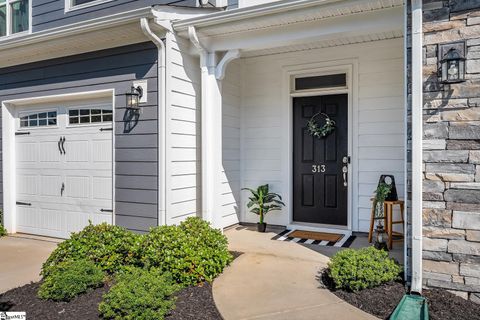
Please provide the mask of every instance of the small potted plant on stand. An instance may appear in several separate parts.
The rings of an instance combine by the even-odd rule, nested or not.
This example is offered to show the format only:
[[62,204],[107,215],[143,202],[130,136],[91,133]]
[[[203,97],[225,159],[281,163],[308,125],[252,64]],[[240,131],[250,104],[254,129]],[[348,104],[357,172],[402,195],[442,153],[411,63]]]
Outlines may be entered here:
[[247,205],[251,212],[259,215],[259,221],[257,224],[257,228],[258,232],[265,232],[267,224],[264,221],[264,217],[268,212],[276,210],[280,210],[282,206],[285,206],[280,195],[275,193],[269,192],[269,184],[258,186],[256,190],[248,188],[241,189],[250,191],[251,195],[248,200],[250,200]]
[[392,186],[382,182],[377,186],[375,193],[375,219],[378,221],[376,229],[376,234],[374,246],[378,249],[388,250],[386,242],[386,234],[385,229],[382,223],[384,219],[385,215],[384,208],[384,203],[387,197],[391,193]]

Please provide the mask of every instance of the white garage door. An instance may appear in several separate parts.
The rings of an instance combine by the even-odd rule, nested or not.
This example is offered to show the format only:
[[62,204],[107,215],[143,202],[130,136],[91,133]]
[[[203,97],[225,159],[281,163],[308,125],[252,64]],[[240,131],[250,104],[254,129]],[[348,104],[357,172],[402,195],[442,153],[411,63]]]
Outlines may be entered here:
[[21,232],[63,238],[68,238],[71,232],[78,231],[88,224],[89,220],[96,224],[103,222],[112,223],[112,109],[110,104],[90,105],[45,108],[40,107],[18,108],[16,120],[16,171],[17,231]]

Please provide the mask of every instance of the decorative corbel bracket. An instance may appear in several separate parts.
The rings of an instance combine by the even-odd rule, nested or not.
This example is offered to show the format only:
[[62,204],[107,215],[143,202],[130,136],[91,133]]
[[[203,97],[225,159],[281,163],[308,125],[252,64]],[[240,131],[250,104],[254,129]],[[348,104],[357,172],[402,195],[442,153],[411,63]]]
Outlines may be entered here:
[[230,62],[240,57],[240,50],[236,49],[234,49],[226,52],[218,64],[217,63],[216,71],[215,75],[217,80],[223,80],[225,76],[226,68]]

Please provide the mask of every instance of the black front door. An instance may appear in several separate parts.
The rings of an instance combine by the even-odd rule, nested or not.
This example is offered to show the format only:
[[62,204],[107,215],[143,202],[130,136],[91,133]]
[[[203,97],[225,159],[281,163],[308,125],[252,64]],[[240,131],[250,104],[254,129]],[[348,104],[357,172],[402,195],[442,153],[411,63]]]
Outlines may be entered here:
[[[343,172],[348,153],[348,101],[346,93],[338,95],[332,95],[294,98],[293,103],[293,141],[294,145],[293,164],[293,181],[294,221],[325,224],[340,225],[346,226],[348,218],[347,204],[348,190]],[[321,138],[314,137],[307,131],[307,123],[313,116],[320,112],[327,114],[329,118],[335,121],[335,129],[328,136]],[[325,122],[325,116],[315,116],[318,126],[323,126]]]

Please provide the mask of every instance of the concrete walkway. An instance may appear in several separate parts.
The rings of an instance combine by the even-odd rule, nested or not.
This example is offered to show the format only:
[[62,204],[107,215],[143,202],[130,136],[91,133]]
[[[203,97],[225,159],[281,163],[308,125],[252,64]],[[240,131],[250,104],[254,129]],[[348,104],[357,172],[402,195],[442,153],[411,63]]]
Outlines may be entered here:
[[9,290],[29,283],[33,281],[40,281],[40,275],[41,267],[52,251],[56,248],[57,244],[56,240],[45,238],[16,235],[14,236],[8,236],[0,238],[0,294]]
[[225,320],[255,319],[296,320],[309,319],[359,320],[376,318],[348,304],[325,289],[320,288],[318,277],[319,271],[325,267],[328,261],[328,257],[295,243],[269,240],[275,235],[274,231],[262,234],[246,227],[239,227],[225,232],[230,242],[230,250],[245,252],[236,259],[213,284],[213,294],[216,305]]

